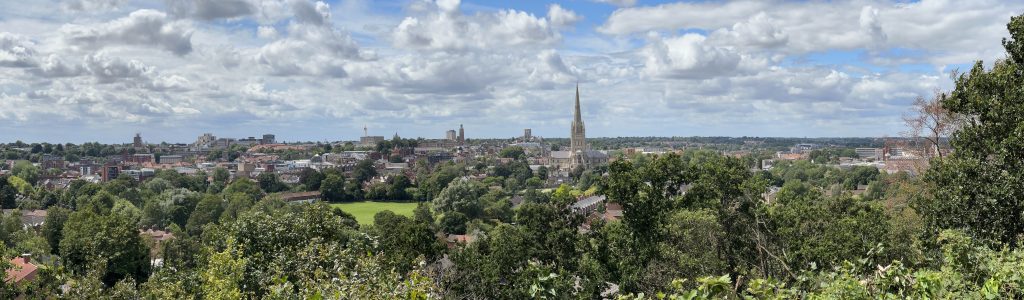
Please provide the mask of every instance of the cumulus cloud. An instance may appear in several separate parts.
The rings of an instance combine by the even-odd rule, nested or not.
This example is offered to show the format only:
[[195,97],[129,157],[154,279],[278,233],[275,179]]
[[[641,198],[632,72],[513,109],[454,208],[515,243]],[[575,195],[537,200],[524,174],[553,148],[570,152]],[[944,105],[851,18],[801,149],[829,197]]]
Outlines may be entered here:
[[97,49],[102,48],[110,44],[118,44],[159,47],[176,55],[185,55],[193,51],[191,40],[192,30],[186,23],[170,20],[165,13],[154,10],[144,9],[133,12],[128,16],[105,23],[92,26],[76,25],[66,25],[61,28],[61,32],[68,43],[89,48]]
[[570,10],[564,9],[560,5],[556,4],[551,4],[549,7],[548,14],[547,16],[553,26],[568,26],[573,24],[583,19],[583,17]]
[[313,3],[303,0],[292,0],[292,8],[294,12],[296,20],[301,23],[307,23],[315,25],[323,25],[329,22],[331,18],[330,7],[326,3],[319,1]]
[[641,52],[645,59],[645,65],[646,71],[649,75],[679,78],[706,78],[728,74],[736,70],[741,60],[741,56],[729,49],[715,46],[708,44],[706,39],[703,35],[690,33],[678,37],[664,38],[657,36],[650,37],[653,41]]
[[725,43],[732,45],[741,45],[758,47],[763,48],[769,48],[781,46],[788,42],[789,36],[774,24],[776,21],[767,16],[768,15],[762,12],[753,16],[748,20],[739,22],[735,24],[730,28],[724,29],[720,29],[714,32],[713,37],[720,39],[725,39]]
[[459,11],[459,0],[440,0],[435,3],[434,9],[427,8],[427,12],[421,15],[406,17],[391,34],[396,47],[429,50],[460,51],[477,49],[498,50],[519,47],[550,46],[561,40],[561,36],[555,27],[571,24],[580,18],[576,14],[554,4],[549,11],[549,17],[557,18],[558,22],[548,18],[538,17],[525,12],[513,10],[501,10],[497,12],[483,12],[472,15],[462,15]]
[[241,17],[253,14],[256,8],[253,4],[246,0],[165,0],[169,13],[174,16],[181,17],[193,18],[201,20],[210,20]]
[[74,11],[84,11],[103,10],[110,9],[118,7],[123,4],[126,0],[71,0],[63,2],[63,8]]
[[833,50],[898,48],[917,49],[928,52],[957,54],[931,56],[926,63],[945,64],[976,58],[997,59],[1001,50],[997,42],[1006,34],[1005,23],[1014,12],[1024,11],[1024,2],[1009,2],[992,0],[972,1],[922,1],[909,3],[882,0],[847,2],[787,2],[742,0],[725,2],[685,2],[618,9],[597,29],[601,32],[613,35],[641,34],[650,31],[673,31],[683,29],[698,29],[710,32],[723,31],[757,44],[766,45],[785,44],[777,50],[784,54],[800,54]]
[[33,71],[39,76],[48,78],[67,77],[73,77],[83,74],[83,68],[79,65],[66,63],[57,54],[50,54],[40,62],[38,69]]
[[35,66],[34,56],[35,52],[33,43],[24,37],[5,32],[0,32],[0,67],[10,67],[23,68]]
[[152,68],[136,60],[125,61],[117,58],[109,58],[101,54],[91,55],[85,57],[83,65],[85,70],[95,78],[97,83],[110,83],[124,79],[145,77],[151,74]]
[[255,62],[274,75],[286,76],[299,75],[325,76],[338,78],[347,76],[344,66],[348,61],[357,60],[372,59],[372,55],[362,51],[347,32],[340,31],[330,26],[330,9],[328,5],[322,2],[318,2],[314,5],[305,1],[294,1],[294,6],[296,17],[293,23],[288,26],[288,36],[267,44],[260,48],[255,57]]

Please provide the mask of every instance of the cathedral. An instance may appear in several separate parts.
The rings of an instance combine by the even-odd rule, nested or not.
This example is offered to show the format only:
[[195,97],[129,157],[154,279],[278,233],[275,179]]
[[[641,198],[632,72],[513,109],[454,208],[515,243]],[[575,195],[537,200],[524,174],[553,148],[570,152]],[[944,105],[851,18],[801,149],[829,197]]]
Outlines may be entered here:
[[608,155],[600,151],[591,150],[585,139],[585,127],[581,115],[579,89],[577,84],[574,112],[574,118],[571,125],[570,142],[570,146],[568,151],[552,151],[549,158],[549,163],[556,168],[566,172],[570,171],[578,167],[587,168],[594,165],[603,164],[608,162]]

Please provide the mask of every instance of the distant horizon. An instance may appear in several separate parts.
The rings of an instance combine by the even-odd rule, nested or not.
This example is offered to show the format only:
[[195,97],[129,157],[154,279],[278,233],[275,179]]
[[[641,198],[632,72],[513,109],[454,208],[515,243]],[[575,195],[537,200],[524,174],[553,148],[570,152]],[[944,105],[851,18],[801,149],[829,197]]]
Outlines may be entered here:
[[[878,139],[891,138],[906,139],[913,137],[897,136],[817,136],[813,137],[809,136],[805,137],[785,136],[734,136],[712,135],[702,136],[698,135],[684,136],[652,136],[598,136],[594,137],[588,136],[587,139],[631,138],[745,138],[758,139],[762,138],[775,139]],[[96,141],[92,140],[86,141],[36,141],[22,140],[0,141],[3,144],[10,144],[19,141],[28,144],[38,143],[61,144],[71,143],[76,145],[86,143],[97,142],[101,144],[113,145],[118,144],[132,144],[133,135],[128,137],[128,139],[123,141]],[[353,139],[323,140],[296,140],[282,139],[280,135],[274,134],[278,143],[284,143],[329,142],[333,143],[340,142],[359,142],[359,138]],[[146,139],[145,135],[141,135],[145,144],[160,144],[165,142],[169,144],[190,144],[195,142],[195,139],[187,141],[167,141],[163,140],[154,142]],[[475,137],[467,136],[466,140],[486,140],[511,139],[521,137],[521,136],[489,137]],[[251,137],[259,138],[263,134],[248,136],[220,136],[214,133],[214,136],[218,138],[226,138],[239,139]],[[444,138],[418,137],[399,136],[404,139],[444,140]],[[535,134],[533,136],[545,139],[569,139],[569,136],[559,137],[555,137],[539,136]],[[393,136],[384,136],[386,140],[390,140]]]

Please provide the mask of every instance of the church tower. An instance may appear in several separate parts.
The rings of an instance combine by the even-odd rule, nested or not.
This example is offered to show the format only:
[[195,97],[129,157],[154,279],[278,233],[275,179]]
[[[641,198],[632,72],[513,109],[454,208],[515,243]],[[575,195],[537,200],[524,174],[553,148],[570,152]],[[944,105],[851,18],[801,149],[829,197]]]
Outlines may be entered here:
[[581,117],[580,106],[579,88],[577,83],[576,91],[574,120],[571,126],[570,145],[570,151],[574,154],[581,151],[589,150],[585,138],[585,128]]

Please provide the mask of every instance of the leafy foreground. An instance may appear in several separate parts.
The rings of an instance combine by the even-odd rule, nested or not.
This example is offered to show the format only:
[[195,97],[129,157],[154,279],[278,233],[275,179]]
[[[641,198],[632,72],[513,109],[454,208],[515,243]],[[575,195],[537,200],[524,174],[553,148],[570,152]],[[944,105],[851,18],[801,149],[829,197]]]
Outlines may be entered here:
[[831,271],[805,272],[793,283],[789,284],[773,279],[753,279],[743,289],[737,290],[734,280],[727,275],[716,277],[704,277],[697,279],[697,286],[690,288],[686,279],[673,280],[671,289],[651,295],[639,294],[620,295],[618,299],[849,299],[1019,299],[1024,296],[1024,252],[1016,250],[993,251],[983,246],[974,245],[969,237],[957,231],[944,231],[940,237],[944,256],[942,265],[937,269],[911,269],[898,262],[885,266],[864,265],[865,261],[847,262]]

